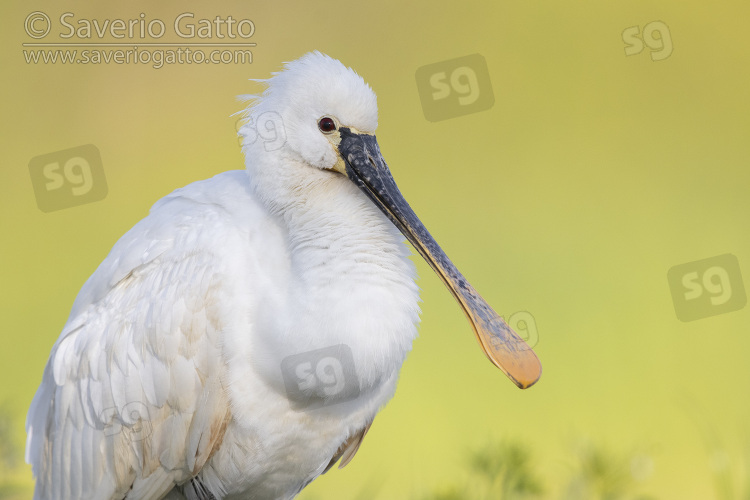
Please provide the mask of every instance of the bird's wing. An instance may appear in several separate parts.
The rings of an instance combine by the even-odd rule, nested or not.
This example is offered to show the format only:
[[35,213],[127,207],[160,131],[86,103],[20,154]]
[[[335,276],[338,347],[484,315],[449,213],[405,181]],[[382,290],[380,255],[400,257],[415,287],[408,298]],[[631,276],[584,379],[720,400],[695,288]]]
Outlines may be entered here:
[[328,470],[332,468],[335,463],[341,459],[341,462],[338,468],[340,469],[346,466],[351,461],[358,450],[364,438],[372,425],[372,420],[364,427],[350,436],[347,440],[342,443],[323,472],[324,475]]
[[232,252],[233,237],[227,227],[222,208],[175,195],[157,204],[151,214],[124,236],[81,290],[70,317],[51,355],[27,418],[27,458],[38,480],[34,499],[54,500],[93,499],[159,499],[177,483],[197,474],[220,443],[231,414],[222,382],[220,335],[230,292],[233,271],[219,252]]

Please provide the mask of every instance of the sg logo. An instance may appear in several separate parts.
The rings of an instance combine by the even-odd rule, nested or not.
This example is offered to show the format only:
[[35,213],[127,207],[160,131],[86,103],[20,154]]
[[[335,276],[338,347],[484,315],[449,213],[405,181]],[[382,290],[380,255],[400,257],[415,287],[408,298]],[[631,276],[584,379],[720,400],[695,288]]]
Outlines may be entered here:
[[298,410],[307,409],[314,409],[339,403],[353,399],[359,396],[360,391],[351,349],[343,344],[333,346],[289,356],[282,360],[281,368],[285,386],[288,395],[294,409]]
[[427,120],[434,122],[456,117],[489,109],[494,105],[494,96],[486,62],[483,56],[479,54],[473,54],[459,58],[440,62],[420,67],[416,72],[416,80],[424,115]]
[[737,258],[732,253],[718,256],[672,267],[667,274],[677,318],[685,322],[725,313],[741,309],[746,305],[746,296]]
[[131,402],[124,405],[121,409],[113,408],[104,409],[99,416],[100,420],[105,423],[104,432],[104,436],[113,436],[125,432],[129,441],[133,442],[143,440],[151,434],[152,430],[148,410],[145,404],[138,402]]
[[[509,316],[506,324],[515,332],[532,348],[538,343],[539,339],[538,329],[533,315],[527,311],[519,311]],[[500,317],[505,321],[505,316]]]
[[652,61],[660,61],[669,57],[672,53],[673,47],[670,31],[666,24],[661,21],[653,21],[644,26],[641,39],[639,26],[634,26],[626,28],[622,34],[622,38],[626,45],[625,50],[626,56],[636,55],[642,52],[644,48],[644,43],[651,50],[650,55]]
[[267,151],[277,150],[283,146],[287,138],[281,115],[272,111],[266,111],[248,119],[240,118],[235,125],[239,138],[239,144],[241,147],[255,143],[259,138],[263,143],[263,147]]
[[32,158],[29,163],[29,169],[38,207],[44,212],[50,212],[101,200],[106,197],[108,189],[99,151],[94,145],[85,145]]

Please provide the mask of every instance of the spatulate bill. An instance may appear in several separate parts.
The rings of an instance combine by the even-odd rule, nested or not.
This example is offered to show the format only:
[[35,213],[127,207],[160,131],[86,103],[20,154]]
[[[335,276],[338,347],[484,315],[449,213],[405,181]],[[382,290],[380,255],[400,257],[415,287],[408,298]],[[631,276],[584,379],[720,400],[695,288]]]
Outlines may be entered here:
[[342,171],[373,201],[404,235],[439,276],[457,300],[471,323],[478,341],[486,356],[520,388],[528,388],[541,377],[541,365],[536,355],[524,340],[513,331],[468,282],[446,255],[424,226],[401,194],[381,154],[374,135],[356,133],[343,126],[340,130],[341,140],[338,146],[342,159]]

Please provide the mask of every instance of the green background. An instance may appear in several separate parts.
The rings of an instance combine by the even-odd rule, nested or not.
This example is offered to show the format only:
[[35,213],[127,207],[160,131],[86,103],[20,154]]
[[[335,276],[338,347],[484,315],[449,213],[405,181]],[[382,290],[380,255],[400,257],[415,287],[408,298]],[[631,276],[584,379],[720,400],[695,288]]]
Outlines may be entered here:
[[[5,153],[0,176],[0,296],[3,347],[0,351],[0,402],[12,419],[12,437],[20,453],[24,437],[23,420],[50,351],[79,289],[119,237],[145,215],[154,202],[178,187],[243,165],[232,115],[242,107],[233,97],[260,90],[249,78],[262,78],[310,50],[319,49],[357,70],[377,93],[380,111],[379,144],[403,193],[453,261],[500,314],[529,311],[540,334],[536,349],[545,369],[540,383],[525,392],[517,389],[484,358],[461,311],[424,262],[418,261],[423,300],[421,333],[403,369],[396,396],[380,414],[355,460],[345,469],[332,471],[305,490],[301,499],[348,498],[418,499],[469,480],[469,455],[486,444],[510,439],[532,453],[531,467],[544,485],[544,498],[563,498],[580,468],[580,449],[598,449],[623,466],[630,497],[677,499],[737,498],[748,493],[750,342],[747,308],[686,323],[677,319],[666,276],[670,267],[728,253],[734,254],[746,276],[750,276],[749,214],[750,86],[748,3],[735,0],[718,4],[661,0],[614,4],[597,2],[254,2],[68,3],[1,4],[2,134]],[[168,25],[179,13],[194,12],[196,19],[232,16],[254,20],[254,62],[248,65],[103,65],[26,64],[23,56],[24,18],[35,9],[55,19],[68,10],[78,19],[160,18]],[[92,143],[100,150],[109,190],[104,200],[50,213],[38,209],[27,165],[35,156]],[[415,79],[418,67],[476,53],[486,59],[495,99],[492,109],[434,123],[425,120]],[[658,20],[667,24],[674,48],[670,58],[653,62],[648,51],[626,57],[622,31]],[[0,479],[22,499],[30,496],[31,474],[26,465],[0,473]]]

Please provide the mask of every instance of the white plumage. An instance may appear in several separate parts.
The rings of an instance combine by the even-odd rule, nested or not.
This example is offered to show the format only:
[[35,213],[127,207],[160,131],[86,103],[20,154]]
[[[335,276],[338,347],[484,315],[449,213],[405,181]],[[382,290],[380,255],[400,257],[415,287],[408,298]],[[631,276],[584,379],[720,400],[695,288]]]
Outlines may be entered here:
[[[253,492],[245,498],[290,498],[325,468],[341,444],[372,421],[378,409],[393,395],[397,373],[416,333],[418,314],[414,269],[400,233],[346,177],[308,166],[306,162],[325,165],[327,140],[313,136],[305,150],[303,127],[294,121],[312,115],[312,131],[317,133],[317,118],[328,113],[361,130],[374,130],[377,122],[374,93],[351,71],[321,54],[310,54],[271,81],[266,98],[254,112],[273,111],[283,117],[288,143],[284,150],[266,151],[261,140],[247,146],[248,172],[228,172],[180,189],[157,203],[145,219],[124,235],[81,290],[49,362],[29,414],[27,457],[38,478],[35,499],[157,499],[200,472],[202,486],[219,498]],[[283,357],[340,344],[351,347],[362,393],[358,399],[306,413],[290,409],[280,371]],[[289,96],[297,81],[307,91]],[[318,109],[305,109],[305,103],[317,97]],[[366,109],[346,109],[349,103],[366,104]],[[187,498],[200,498],[187,487]]]
[[[419,313],[415,271],[402,235],[378,207],[345,175],[344,138],[347,133],[369,136],[377,126],[376,96],[357,74],[325,55],[313,52],[292,63],[268,81],[268,89],[246,113],[250,121],[242,133],[257,134],[257,117],[274,113],[286,141],[273,149],[261,138],[245,143],[246,171],[231,171],[180,189],[156,203],[148,216],[122,237],[81,290],[51,355],[28,415],[27,461],[34,466],[36,500],[111,499],[290,499],[341,456],[344,463],[351,459],[379,409],[393,396],[400,368],[415,336]],[[284,359],[342,345],[349,348],[358,396],[316,408],[295,408],[284,377]],[[324,133],[321,116],[335,119],[336,134]]]

